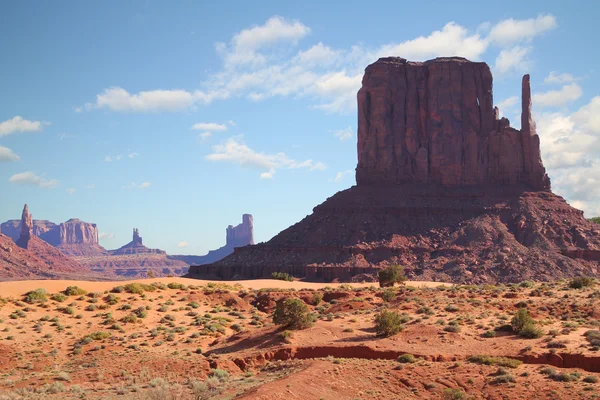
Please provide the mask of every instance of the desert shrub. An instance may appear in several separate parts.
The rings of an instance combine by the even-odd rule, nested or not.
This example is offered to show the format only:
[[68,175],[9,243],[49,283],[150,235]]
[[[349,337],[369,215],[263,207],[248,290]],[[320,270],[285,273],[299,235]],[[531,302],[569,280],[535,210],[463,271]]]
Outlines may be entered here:
[[446,306],[445,309],[446,312],[455,312],[459,311],[459,307],[453,304],[450,304]]
[[229,375],[227,371],[219,369],[211,369],[208,375],[211,377],[213,377],[219,379],[219,381],[226,381]]
[[486,338],[493,338],[497,336],[496,331],[494,330],[487,330],[482,336]]
[[556,381],[565,382],[571,382],[578,381],[580,377],[580,373],[554,373],[549,375],[549,378]]
[[68,296],[79,296],[87,294],[87,291],[77,286],[69,286],[64,290],[64,294]]
[[169,289],[186,290],[187,290],[187,287],[184,285],[180,283],[174,282],[172,282],[167,285],[167,286]]
[[396,294],[394,290],[392,289],[387,289],[382,292],[381,297],[385,302],[389,302],[394,299],[394,298]]
[[445,332],[455,333],[459,333],[461,330],[460,326],[456,325],[448,325],[443,328]]
[[121,318],[120,321],[126,323],[136,323],[138,319],[138,318],[135,313],[131,313]]
[[[132,294],[142,294],[145,292],[153,292],[157,290],[155,286],[144,284],[136,282],[134,282],[123,286],[124,293],[125,292]],[[114,287],[113,292],[117,293],[121,293],[117,291],[116,291]]]
[[583,379],[583,382],[588,383],[598,383],[599,379],[597,376],[588,376]]
[[29,292],[25,294],[24,299],[24,301],[31,304],[38,303],[43,303],[47,301],[48,299],[46,290],[42,288],[40,288]]
[[519,287],[524,288],[530,288],[534,286],[534,282],[526,280],[527,281],[522,281],[519,285]]
[[466,399],[466,395],[465,392],[460,389],[454,388],[448,388],[443,391],[442,398],[444,400],[461,400]]
[[293,332],[289,330],[287,330],[280,332],[279,335],[278,335],[281,340],[287,343],[290,343],[293,335]]
[[50,296],[51,300],[59,302],[64,302],[67,298],[68,297],[61,293],[57,293]]
[[520,308],[513,317],[511,321],[511,325],[513,332],[518,333],[527,325],[531,325],[534,324],[534,320],[529,314],[528,310],[525,308]]
[[397,361],[401,363],[414,363],[419,360],[412,354],[403,354],[398,357]]
[[273,317],[273,323],[284,326],[291,329],[304,329],[310,327],[314,322],[314,317],[310,312],[308,307],[302,300],[295,298],[286,298],[280,300],[277,302]]
[[514,359],[503,357],[498,357],[486,355],[475,355],[468,358],[468,361],[473,363],[485,365],[495,365],[501,367],[517,368],[518,366],[522,364],[522,361]]
[[316,305],[320,304],[323,299],[323,294],[319,292],[314,292],[312,296],[312,304],[316,306]]
[[508,374],[502,374],[494,377],[490,382],[491,384],[495,385],[507,383],[514,383],[515,379],[512,375]]
[[569,288],[574,289],[580,289],[594,286],[596,282],[595,279],[587,277],[575,277],[570,280],[568,284]]
[[600,331],[598,330],[589,330],[584,333],[585,339],[593,346],[600,346]]
[[111,293],[106,296],[105,295],[104,301],[109,304],[112,305],[113,305],[117,304],[120,300],[120,298],[114,294]]
[[375,330],[378,335],[388,337],[396,334],[403,329],[402,320],[402,316],[396,312],[387,310],[383,310],[376,316],[375,321]]
[[111,336],[110,333],[105,332],[101,331],[96,331],[86,336],[93,340],[103,340],[110,337]]
[[285,281],[293,281],[293,277],[287,273],[283,272],[273,272],[271,275],[273,279]]
[[521,337],[529,339],[539,338],[544,335],[544,331],[536,326],[535,324],[531,323],[524,325],[523,327],[518,333]]
[[391,265],[379,271],[378,276],[380,287],[393,287],[397,283],[402,285],[406,282],[407,278],[404,274],[404,267],[399,265]]

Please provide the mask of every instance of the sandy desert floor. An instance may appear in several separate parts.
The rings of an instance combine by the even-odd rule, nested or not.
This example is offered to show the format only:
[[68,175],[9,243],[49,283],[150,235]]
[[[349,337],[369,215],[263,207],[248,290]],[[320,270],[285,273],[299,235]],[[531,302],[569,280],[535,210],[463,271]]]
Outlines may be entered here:
[[[264,280],[219,283],[181,278],[160,278],[129,282],[29,281],[0,283],[0,399],[279,399],[546,399],[600,398],[600,307],[597,287],[573,289],[564,281],[547,284],[531,283],[507,286],[454,286],[420,282],[385,290],[371,284],[317,284]],[[290,297],[300,299],[317,318],[313,326],[302,330],[288,330],[272,323],[276,301]],[[539,338],[528,339],[515,334],[507,327],[518,308],[526,308],[536,322]],[[383,309],[399,313],[402,331],[388,337],[377,336],[374,319]],[[25,293],[44,288],[28,297]]]

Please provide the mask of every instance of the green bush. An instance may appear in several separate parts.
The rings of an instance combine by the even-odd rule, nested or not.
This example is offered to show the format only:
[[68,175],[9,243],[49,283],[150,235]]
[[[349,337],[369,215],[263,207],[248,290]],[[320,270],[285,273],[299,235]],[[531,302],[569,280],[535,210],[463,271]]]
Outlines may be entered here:
[[418,359],[412,354],[403,354],[398,357],[397,361],[401,363],[414,363],[418,361]]
[[442,399],[445,400],[461,400],[466,399],[466,395],[465,392],[460,389],[452,388],[448,388],[443,391]]
[[516,368],[523,363],[522,361],[514,359],[503,357],[498,357],[486,355],[475,355],[468,358],[468,361],[473,363],[485,365],[494,365],[502,367]]
[[521,337],[529,339],[539,338],[544,335],[544,331],[541,329],[536,327],[534,323],[530,323],[523,326],[523,327],[518,333]]
[[596,282],[595,279],[587,277],[574,277],[576,278],[572,278],[569,282],[569,288],[574,289],[580,289],[594,286]]
[[380,287],[393,287],[397,283],[402,285],[406,282],[407,278],[404,274],[404,267],[399,265],[391,265],[379,271],[378,275]]
[[174,282],[172,282],[167,285],[167,287],[170,289],[187,290],[187,287],[184,285],[180,283]]
[[64,302],[67,298],[68,297],[61,293],[57,293],[50,296],[51,300],[58,302]]
[[387,289],[382,292],[381,297],[385,302],[389,302],[393,300],[395,298],[396,294],[394,290],[392,289]]
[[25,294],[24,299],[24,301],[31,304],[36,303],[43,303],[47,301],[48,299],[46,290],[42,288],[40,288],[29,292]]
[[594,217],[589,219],[588,220],[588,221],[593,222],[599,224],[600,224],[600,217]]
[[323,294],[319,292],[314,292],[312,298],[312,304],[316,306],[321,303],[321,302],[323,299]]
[[403,329],[402,320],[402,316],[395,312],[387,310],[383,310],[376,316],[375,321],[375,330],[378,335],[388,337],[396,334]]
[[271,275],[273,279],[285,281],[293,281],[293,277],[287,273],[281,272],[273,272]]
[[64,294],[68,296],[79,296],[87,294],[87,291],[77,286],[69,286],[64,290]]
[[511,325],[513,332],[518,333],[527,325],[534,324],[534,320],[529,314],[528,310],[525,308],[520,308],[513,317],[511,321]]
[[583,382],[588,383],[597,383],[599,380],[600,379],[596,376],[588,376],[583,379]]
[[314,317],[310,312],[308,307],[302,300],[295,298],[286,298],[280,300],[277,302],[273,317],[273,322],[278,325],[282,325],[291,329],[305,329],[311,326],[314,322]]
[[497,336],[496,331],[492,330],[487,330],[482,336],[486,338],[493,338]]

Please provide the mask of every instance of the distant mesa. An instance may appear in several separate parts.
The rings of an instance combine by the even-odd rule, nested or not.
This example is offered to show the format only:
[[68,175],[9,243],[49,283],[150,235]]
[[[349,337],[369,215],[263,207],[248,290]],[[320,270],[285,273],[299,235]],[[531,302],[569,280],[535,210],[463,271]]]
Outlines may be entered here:
[[139,230],[134,227],[133,232],[132,241],[118,249],[109,251],[109,255],[117,255],[140,254],[157,254],[166,255],[165,251],[158,249],[151,249],[143,245],[142,238],[139,234]]
[[253,217],[251,214],[242,214],[242,223],[235,226],[229,225],[226,229],[226,244],[218,249],[209,251],[205,256],[176,255],[168,256],[170,259],[181,260],[191,265],[209,264],[219,260],[233,253],[235,248],[242,247],[254,244]]
[[98,279],[99,276],[94,275],[90,269],[80,264],[59,250],[35,235],[36,229],[27,204],[23,208],[22,217],[18,224],[19,233],[17,239],[0,233],[0,280],[31,279],[53,278],[72,279],[85,277],[91,279]]
[[466,283],[518,282],[526,279],[551,280],[575,276],[597,276],[600,272],[600,227],[584,219],[582,213],[551,192],[550,183],[541,159],[540,142],[531,113],[530,76],[524,75],[521,88],[521,130],[511,127],[508,119],[502,118],[493,101],[492,75],[488,64],[457,57],[445,57],[423,62],[410,62],[398,56],[380,59],[366,68],[358,96],[358,161],[356,169],[357,185],[336,194],[315,208],[312,214],[278,234],[266,243],[238,248],[230,255],[215,263],[190,267],[189,276],[214,279],[246,279],[270,277],[273,272],[286,272],[296,277],[316,281],[373,280],[380,269],[391,264],[404,264],[410,279]]

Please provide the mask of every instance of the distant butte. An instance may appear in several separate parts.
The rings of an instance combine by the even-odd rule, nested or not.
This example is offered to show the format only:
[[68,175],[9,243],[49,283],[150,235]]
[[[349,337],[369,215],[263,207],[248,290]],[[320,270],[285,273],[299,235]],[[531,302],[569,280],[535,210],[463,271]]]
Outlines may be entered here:
[[401,57],[382,58],[367,67],[358,96],[358,164],[356,170],[357,185],[336,194],[314,209],[312,214],[278,234],[267,243],[237,248],[231,255],[216,263],[190,267],[189,276],[224,279],[269,278],[272,272],[286,272],[296,277],[319,281],[373,280],[380,268],[396,263],[405,265],[410,279],[468,283],[518,282],[527,279],[550,280],[581,275],[597,276],[600,271],[600,227],[585,220],[582,212],[568,205],[564,199],[553,194],[541,158],[539,137],[531,114],[530,76],[525,74],[522,83],[521,130],[511,127],[507,118],[499,118],[499,110],[493,104],[492,75],[488,64],[457,57],[438,58],[424,62],[409,62]]

